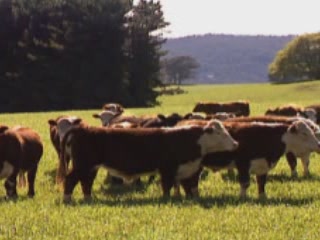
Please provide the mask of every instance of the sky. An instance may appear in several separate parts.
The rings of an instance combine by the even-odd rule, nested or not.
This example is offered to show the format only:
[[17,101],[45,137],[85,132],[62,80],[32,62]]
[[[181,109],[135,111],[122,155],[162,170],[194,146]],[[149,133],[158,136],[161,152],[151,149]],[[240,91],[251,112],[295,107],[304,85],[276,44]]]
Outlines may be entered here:
[[160,0],[166,20],[172,24],[167,29],[171,32],[166,32],[163,36],[170,37],[180,37],[189,35],[210,33],[262,35],[277,35],[300,34],[320,31],[320,17],[319,6],[320,0]]

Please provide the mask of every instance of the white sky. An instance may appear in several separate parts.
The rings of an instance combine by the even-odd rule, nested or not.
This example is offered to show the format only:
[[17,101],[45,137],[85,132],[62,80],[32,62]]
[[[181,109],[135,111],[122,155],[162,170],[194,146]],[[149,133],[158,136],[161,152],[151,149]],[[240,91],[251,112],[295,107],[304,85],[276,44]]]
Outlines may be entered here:
[[238,34],[247,34],[254,35],[258,34],[269,35],[301,34],[311,32],[320,32],[320,0],[160,0],[165,15],[165,19],[172,24],[167,28],[172,32],[164,35],[167,37],[177,37],[196,34],[215,33]]

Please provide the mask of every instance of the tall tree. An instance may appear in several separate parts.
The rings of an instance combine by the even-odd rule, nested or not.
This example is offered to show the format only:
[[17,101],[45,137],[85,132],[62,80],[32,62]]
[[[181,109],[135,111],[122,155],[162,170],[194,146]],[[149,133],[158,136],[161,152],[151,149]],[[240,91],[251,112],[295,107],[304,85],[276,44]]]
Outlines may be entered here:
[[128,75],[129,91],[132,100],[131,104],[135,106],[148,106],[156,104],[156,98],[159,94],[153,89],[161,84],[160,77],[160,59],[164,52],[162,52],[161,47],[165,40],[162,36],[162,31],[169,23],[164,20],[162,7],[159,1],[156,2],[152,1],[140,0],[137,5],[133,6],[132,10],[128,15],[128,55]]
[[307,34],[299,36],[295,38],[290,42],[286,46],[286,47],[278,52],[273,61],[269,66],[269,80],[272,82],[289,82],[301,80],[307,80],[320,79],[320,33],[315,33],[313,34]]
[[167,59],[164,60],[163,65],[164,70],[168,82],[172,84],[181,85],[181,82],[191,77],[195,74],[195,69],[199,68],[199,64],[193,57],[189,56],[179,56]]

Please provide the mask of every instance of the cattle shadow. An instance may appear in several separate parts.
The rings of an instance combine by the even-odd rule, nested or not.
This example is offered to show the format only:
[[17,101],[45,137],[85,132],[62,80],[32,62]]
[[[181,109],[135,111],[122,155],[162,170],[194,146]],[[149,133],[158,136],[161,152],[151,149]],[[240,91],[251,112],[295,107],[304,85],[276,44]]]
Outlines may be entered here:
[[284,174],[271,174],[273,175],[268,175],[268,182],[290,182],[294,181],[295,182],[309,182],[320,181],[320,176],[312,174],[307,176],[298,176],[294,177],[290,175]]
[[31,198],[26,195],[18,195],[18,197],[11,198],[7,198],[4,194],[3,196],[0,196],[0,204],[11,203],[16,203],[29,200],[33,200],[35,198]]
[[267,206],[278,206],[282,205],[291,206],[297,206],[295,207],[304,206],[310,204],[314,201],[314,197],[305,197],[300,199],[296,199],[288,197],[270,197],[266,199],[259,199],[255,197],[249,197],[242,199],[237,196],[231,195],[223,195],[221,196],[208,196],[197,199],[195,203],[196,203],[203,208],[208,209],[215,207],[222,207],[231,206],[244,205]]
[[144,193],[146,192],[148,187],[151,184],[146,183],[142,183],[138,185],[118,185],[102,184],[100,188],[100,191],[105,195],[122,195],[132,193],[136,193],[136,192],[140,193]]
[[[92,201],[80,200],[76,200],[66,204],[66,205],[75,207],[80,206],[85,206],[106,205],[112,207],[120,206],[123,207],[140,207],[153,205],[154,206],[171,206],[186,207],[194,205],[197,205],[202,208],[206,209],[210,209],[216,207],[223,208],[229,206],[239,206],[243,205],[260,206],[282,206],[280,205],[300,207],[303,206],[308,205],[314,202],[314,197],[306,197],[298,199],[287,197],[273,197],[265,199],[260,199],[253,197],[249,197],[242,199],[237,196],[233,195],[222,195],[220,196],[208,196],[196,198],[172,197],[171,198],[155,197],[134,198],[126,199],[120,199],[116,197],[113,199],[103,199],[94,197]],[[58,205],[63,204],[61,200],[56,202]]]

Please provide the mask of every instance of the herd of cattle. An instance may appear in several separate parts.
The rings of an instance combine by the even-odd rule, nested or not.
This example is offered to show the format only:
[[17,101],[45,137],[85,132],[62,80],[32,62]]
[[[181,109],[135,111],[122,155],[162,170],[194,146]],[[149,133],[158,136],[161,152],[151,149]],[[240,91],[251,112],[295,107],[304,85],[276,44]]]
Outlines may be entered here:
[[[101,121],[102,127],[91,126],[80,118],[73,116],[61,116],[49,120],[50,138],[58,156],[59,161],[57,169],[56,182],[63,185],[64,201],[70,201],[75,186],[80,182],[85,199],[90,199],[92,186],[98,170],[102,166],[108,170],[110,184],[130,184],[139,182],[141,176],[146,175],[153,176],[159,173],[163,196],[170,196],[171,189],[175,187],[175,194],[180,194],[179,187],[184,189],[186,196],[199,196],[198,186],[200,177],[204,167],[216,171],[222,169],[237,170],[240,187],[240,197],[245,197],[250,183],[250,174],[256,174],[259,197],[266,198],[265,187],[268,172],[276,165],[281,156],[285,155],[291,170],[292,176],[297,176],[297,158],[301,158],[305,175],[309,175],[309,159],[312,152],[320,152],[320,105],[302,107],[295,105],[289,105],[267,110],[265,116],[250,116],[249,102],[238,101],[229,103],[197,103],[192,112],[183,116],[176,113],[167,116],[160,114],[156,116],[125,116],[123,107],[119,104],[113,103],[105,104],[101,112],[92,115]],[[17,197],[17,180],[19,185],[28,185],[28,194],[31,198],[35,194],[34,185],[37,170],[43,151],[43,145],[39,136],[34,130],[24,127],[10,127],[0,124],[0,178],[5,180],[6,197]],[[27,183],[25,178],[27,172]]]

